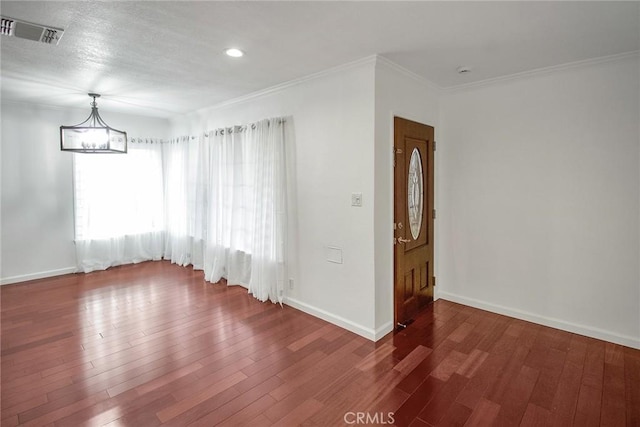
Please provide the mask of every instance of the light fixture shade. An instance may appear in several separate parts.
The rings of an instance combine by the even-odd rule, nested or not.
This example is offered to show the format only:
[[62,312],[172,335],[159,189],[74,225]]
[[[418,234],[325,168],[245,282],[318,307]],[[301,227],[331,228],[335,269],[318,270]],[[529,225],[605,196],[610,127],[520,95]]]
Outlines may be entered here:
[[126,132],[109,127],[101,118],[98,112],[95,99],[101,95],[90,93],[89,96],[93,98],[91,115],[85,121],[77,125],[71,126],[60,126],[60,134],[61,150],[80,153],[127,153],[127,136]]

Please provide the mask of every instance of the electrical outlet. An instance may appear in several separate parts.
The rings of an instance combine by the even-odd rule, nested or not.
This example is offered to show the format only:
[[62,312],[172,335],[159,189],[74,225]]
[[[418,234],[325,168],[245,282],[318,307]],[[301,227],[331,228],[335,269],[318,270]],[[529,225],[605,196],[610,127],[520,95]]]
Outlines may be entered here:
[[362,193],[352,193],[351,198],[352,206],[357,207],[362,207]]
[[294,289],[294,280],[295,279],[291,278],[289,280],[289,289],[292,290]]

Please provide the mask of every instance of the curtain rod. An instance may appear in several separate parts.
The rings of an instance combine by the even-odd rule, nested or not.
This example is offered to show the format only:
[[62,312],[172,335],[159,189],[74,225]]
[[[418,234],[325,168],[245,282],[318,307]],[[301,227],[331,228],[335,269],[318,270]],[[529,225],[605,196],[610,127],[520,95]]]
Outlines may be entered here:
[[[142,144],[143,143],[150,144],[159,143],[157,144],[168,143],[186,142],[191,140],[195,140],[198,136],[190,135],[184,135],[182,136],[173,138],[169,140],[165,140],[161,138],[135,137],[129,138],[130,142]],[[203,137],[207,138],[212,134],[216,135],[228,132],[230,135],[234,132],[241,132],[245,130],[250,126],[254,130],[258,122],[254,122],[246,125],[238,125],[229,127],[219,128],[203,133]],[[286,118],[274,118],[272,119],[265,119],[270,121],[268,123],[270,126],[271,120],[276,120],[278,124],[286,123]]]
[[[220,134],[224,134],[226,130],[227,132],[232,133],[236,131],[241,132],[245,130],[250,126],[255,130],[257,122],[249,124],[245,125],[239,125],[228,127],[218,128],[208,132],[211,133],[215,133],[215,135]],[[286,118],[275,118],[273,119],[266,119],[269,126],[270,126],[271,120],[276,120],[278,124],[286,123]],[[209,137],[208,133],[205,133],[205,137]]]
[[133,143],[152,143],[150,144],[157,143],[163,143],[168,142],[168,141],[161,138],[146,138],[136,137],[132,137],[128,139],[130,140],[129,141]]

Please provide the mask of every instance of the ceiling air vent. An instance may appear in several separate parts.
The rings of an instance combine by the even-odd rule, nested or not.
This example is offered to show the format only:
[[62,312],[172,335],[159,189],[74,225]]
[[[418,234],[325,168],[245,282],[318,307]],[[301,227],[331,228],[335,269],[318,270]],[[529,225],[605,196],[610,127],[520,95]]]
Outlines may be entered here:
[[13,31],[15,23],[15,21],[9,18],[2,17],[1,20],[1,34],[4,35],[9,35],[9,36],[13,35]]
[[3,16],[1,19],[1,34],[3,35],[16,37],[49,44],[57,45],[65,30],[39,25],[17,20]]

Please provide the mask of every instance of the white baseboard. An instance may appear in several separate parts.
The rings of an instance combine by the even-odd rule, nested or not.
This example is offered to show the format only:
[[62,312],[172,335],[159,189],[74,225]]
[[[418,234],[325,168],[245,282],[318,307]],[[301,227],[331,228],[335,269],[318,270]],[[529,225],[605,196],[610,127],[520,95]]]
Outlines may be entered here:
[[539,315],[529,312],[506,307],[499,305],[442,291],[438,291],[439,298],[492,312],[562,330],[626,346],[633,348],[640,349],[640,339],[631,336],[623,335],[597,328]]
[[375,334],[374,341],[377,341],[386,335],[394,330],[394,326],[393,321],[389,321],[380,327],[375,330]]
[[4,285],[18,283],[33,280],[57,276],[74,273],[77,271],[76,267],[68,267],[66,268],[46,271],[22,275],[7,277],[0,279],[0,285]]
[[293,298],[287,297],[283,302],[285,304],[311,315],[319,318],[357,334],[370,340],[375,341],[381,337],[378,333],[381,333],[386,325],[382,328],[375,330],[363,326],[342,317],[300,301]]

